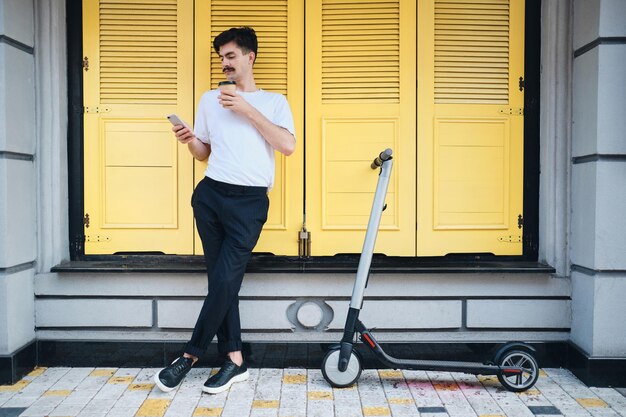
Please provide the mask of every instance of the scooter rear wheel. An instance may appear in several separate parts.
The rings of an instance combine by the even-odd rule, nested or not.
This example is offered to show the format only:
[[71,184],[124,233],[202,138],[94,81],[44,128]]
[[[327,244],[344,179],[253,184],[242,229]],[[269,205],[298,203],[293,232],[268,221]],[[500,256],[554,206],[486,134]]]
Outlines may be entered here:
[[498,364],[500,367],[519,367],[524,370],[521,374],[514,374],[506,375],[501,371],[497,376],[501,384],[508,390],[514,392],[520,392],[525,391],[532,387],[537,381],[539,374],[539,367],[533,355],[526,351],[522,350],[511,350],[503,354]]
[[340,352],[339,348],[328,352],[324,357],[321,370],[324,377],[330,385],[336,388],[343,388],[351,386],[357,381],[361,374],[362,368],[360,357],[353,351],[351,352],[347,368],[343,373],[338,368]]

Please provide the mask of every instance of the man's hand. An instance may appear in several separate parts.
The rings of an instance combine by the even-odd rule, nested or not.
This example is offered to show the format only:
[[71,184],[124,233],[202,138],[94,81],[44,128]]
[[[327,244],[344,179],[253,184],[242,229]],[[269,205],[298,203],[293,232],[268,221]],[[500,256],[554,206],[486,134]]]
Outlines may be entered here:
[[206,144],[200,140],[194,140],[197,139],[193,132],[188,128],[182,125],[176,125],[171,129],[175,134],[178,141],[182,144],[187,144],[190,152],[197,160],[203,161],[207,159],[210,154],[211,150],[210,145]]
[[271,147],[287,156],[293,153],[295,149],[295,138],[288,130],[273,123],[241,96],[235,92],[222,92],[218,98],[219,102],[225,109],[229,109],[247,118],[258,131],[265,140],[269,143]]
[[187,144],[195,139],[195,136],[192,131],[188,128],[182,125],[176,125],[172,127],[172,131],[173,131],[178,141],[182,144]]
[[254,110],[253,106],[248,103],[243,97],[235,92],[223,91],[218,97],[219,103],[226,109],[228,109],[240,114],[245,115],[249,115],[252,109]]

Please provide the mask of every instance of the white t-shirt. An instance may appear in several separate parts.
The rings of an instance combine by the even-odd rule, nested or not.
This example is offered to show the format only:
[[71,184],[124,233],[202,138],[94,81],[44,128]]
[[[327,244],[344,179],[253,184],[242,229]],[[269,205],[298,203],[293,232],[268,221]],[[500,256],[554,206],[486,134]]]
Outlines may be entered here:
[[[274,149],[264,139],[256,128],[243,116],[222,107],[219,103],[218,98],[220,91],[216,89],[204,93],[198,107],[194,129],[195,136],[203,142],[211,145],[211,150],[205,175],[217,181],[239,185],[273,187],[275,170]],[[236,92],[273,123],[286,129],[295,136],[294,121],[287,100],[283,95],[262,90],[258,90],[254,92]]]

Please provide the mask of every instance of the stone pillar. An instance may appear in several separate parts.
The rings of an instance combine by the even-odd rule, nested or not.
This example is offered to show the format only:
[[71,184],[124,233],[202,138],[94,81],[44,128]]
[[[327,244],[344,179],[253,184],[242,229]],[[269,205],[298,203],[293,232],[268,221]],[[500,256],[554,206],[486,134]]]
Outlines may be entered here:
[[573,11],[572,156],[571,226],[572,328],[571,339],[577,348],[573,370],[590,384],[602,376],[611,378],[611,370],[616,371],[626,366],[626,322],[625,318],[626,281],[626,79],[624,75],[626,66],[626,3],[622,0],[575,0]]
[[36,205],[37,201],[36,144],[36,130],[34,20],[34,4],[32,0],[3,0],[0,4],[0,383],[15,382],[26,371],[34,366],[36,356],[34,322],[34,280],[37,251],[36,229],[37,225]]
[[68,98],[67,83],[66,22],[65,1],[55,0],[35,0],[35,32],[36,52],[35,56],[37,117],[36,118],[37,154],[38,196],[37,209],[38,229],[37,273],[49,273],[51,268],[64,260],[69,260],[68,201],[68,157],[67,142]]
[[570,203],[569,199],[570,187],[571,133],[571,93],[572,75],[571,32],[571,4],[569,0],[543,0],[541,14],[541,83],[540,98],[540,161],[539,224],[539,260],[547,263],[555,268],[557,277],[569,277],[569,259],[568,242]]

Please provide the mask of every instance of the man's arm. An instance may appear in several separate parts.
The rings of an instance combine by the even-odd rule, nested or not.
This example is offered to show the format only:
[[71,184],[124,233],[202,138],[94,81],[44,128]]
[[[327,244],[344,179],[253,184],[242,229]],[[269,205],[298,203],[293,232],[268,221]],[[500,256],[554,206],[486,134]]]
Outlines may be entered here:
[[176,136],[178,141],[183,144],[187,144],[190,152],[196,160],[202,161],[206,160],[210,154],[211,150],[210,145],[206,144],[198,139],[191,130],[181,125],[177,125],[172,128]]
[[293,135],[286,129],[273,123],[257,110],[251,106],[250,114],[246,114],[246,116],[267,142],[276,150],[287,156],[291,155],[295,150],[296,143]]
[[287,156],[291,155],[295,150],[296,142],[294,136],[286,129],[273,123],[255,108],[247,102],[239,95],[229,92],[222,92],[220,102],[224,107],[234,111],[246,117],[259,132],[264,139],[276,150]]

